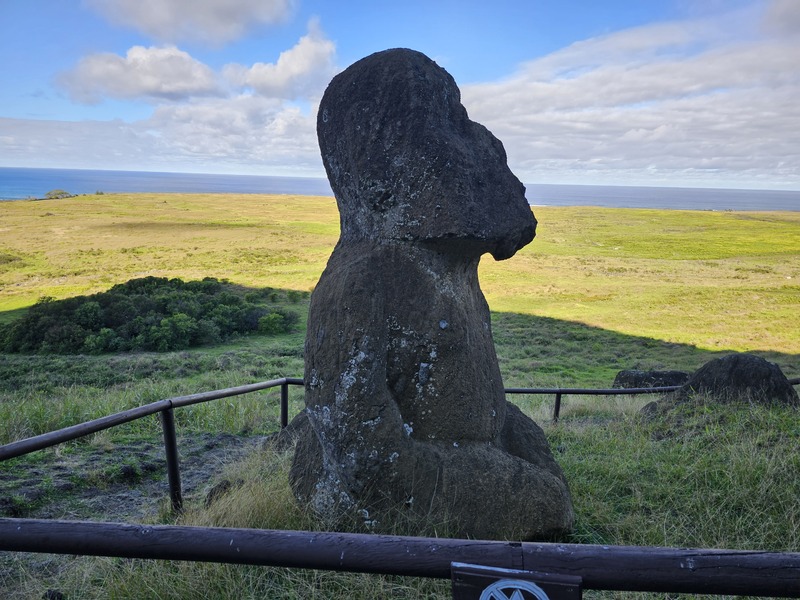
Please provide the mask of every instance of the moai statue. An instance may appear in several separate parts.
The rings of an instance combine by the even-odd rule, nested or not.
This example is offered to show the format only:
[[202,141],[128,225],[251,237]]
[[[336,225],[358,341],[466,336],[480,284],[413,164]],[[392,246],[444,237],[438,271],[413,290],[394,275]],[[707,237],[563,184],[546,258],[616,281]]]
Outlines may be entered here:
[[311,299],[305,351],[305,410],[293,425],[299,439],[290,478],[297,498],[313,507],[333,527],[362,519],[372,530],[429,533],[445,529],[452,535],[486,538],[552,539],[572,528],[573,512],[568,486],[540,428],[512,404],[507,403],[492,338],[489,309],[479,286],[477,269],[481,255],[488,253],[498,260],[507,259],[534,238],[536,223],[519,181],[509,169],[503,145],[485,127],[469,119],[452,76],[424,55],[405,48],[376,53],[357,62],[333,79],[320,103],[317,126],[322,158],[339,207],[341,235]]

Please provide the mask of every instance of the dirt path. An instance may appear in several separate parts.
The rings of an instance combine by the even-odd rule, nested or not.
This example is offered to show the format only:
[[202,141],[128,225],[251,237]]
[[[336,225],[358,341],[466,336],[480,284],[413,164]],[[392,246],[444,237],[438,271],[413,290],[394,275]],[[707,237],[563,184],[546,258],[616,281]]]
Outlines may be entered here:
[[[156,442],[99,445],[67,453],[45,450],[33,466],[23,466],[0,473],[0,516],[33,518],[128,522],[150,521],[157,516],[160,507],[169,496],[164,449],[160,441]],[[201,434],[178,438],[182,492],[186,498],[202,493],[210,485],[224,463],[242,455],[254,447],[263,437],[244,437],[227,434]]]
[[[11,517],[139,523],[155,523],[168,506],[169,490],[163,444],[158,441],[124,444],[99,443],[70,452],[60,452],[54,449],[44,450],[23,465],[0,471],[0,517]],[[228,434],[200,434],[178,437],[182,491],[185,500],[203,499],[216,481],[225,464],[242,456],[263,443],[264,437],[245,437]],[[54,575],[67,566],[74,557],[60,555],[0,552],[0,598],[27,598],[29,592],[20,587],[26,571]]]

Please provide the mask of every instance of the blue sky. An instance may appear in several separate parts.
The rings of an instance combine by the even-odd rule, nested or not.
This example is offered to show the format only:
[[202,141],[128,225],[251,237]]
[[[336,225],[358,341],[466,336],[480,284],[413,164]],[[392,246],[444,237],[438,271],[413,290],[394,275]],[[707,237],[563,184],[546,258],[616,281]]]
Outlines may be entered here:
[[486,125],[506,146],[511,168],[524,182],[746,188],[800,189],[800,0],[408,0],[400,1],[246,0],[2,0],[0,6],[0,166],[84,168],[312,176],[324,176],[314,130],[316,105],[332,76],[363,56],[391,47],[408,47],[424,52],[455,76],[471,118]]

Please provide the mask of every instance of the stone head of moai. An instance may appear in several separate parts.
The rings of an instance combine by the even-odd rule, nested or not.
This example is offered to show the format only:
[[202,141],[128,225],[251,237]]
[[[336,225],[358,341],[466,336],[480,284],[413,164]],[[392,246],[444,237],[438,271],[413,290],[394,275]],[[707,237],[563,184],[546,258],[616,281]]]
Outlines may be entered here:
[[319,108],[317,126],[322,158],[340,209],[343,240],[364,238],[428,242],[476,256],[489,252],[497,259],[508,258],[534,238],[536,223],[525,196],[525,188],[509,168],[503,144],[480,124],[470,120],[460,100],[460,92],[453,78],[425,55],[411,50],[397,49],[374,54],[354,64],[332,81]]
[[429,533],[434,529],[468,537],[546,539],[570,529],[573,515],[569,489],[540,428],[506,399],[491,332],[490,313],[478,282],[478,262],[486,252],[505,260],[534,238],[536,223],[519,181],[508,168],[502,144],[484,127],[469,119],[453,77],[425,56],[412,50],[399,49],[376,53],[352,65],[332,80],[318,108],[318,134],[323,161],[340,209],[341,236],[311,297],[305,349],[305,411],[291,424],[298,440],[290,478],[296,496],[335,527],[359,521],[374,531],[393,531],[401,520],[406,532]]

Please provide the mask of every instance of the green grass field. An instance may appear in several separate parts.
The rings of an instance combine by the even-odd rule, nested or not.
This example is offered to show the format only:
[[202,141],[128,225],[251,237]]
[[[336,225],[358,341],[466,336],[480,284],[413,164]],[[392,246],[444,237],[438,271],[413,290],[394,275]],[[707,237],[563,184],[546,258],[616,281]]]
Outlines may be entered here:
[[[510,260],[498,263],[486,257],[480,267],[481,284],[492,311],[494,335],[505,386],[609,386],[617,370],[630,368],[694,370],[713,357],[732,351],[752,351],[780,365],[788,377],[800,377],[800,213],[756,213],[536,207],[538,238]],[[642,421],[637,409],[652,398],[566,397],[559,425],[549,423],[552,397],[512,397],[542,425],[571,484],[578,518],[571,542],[720,547],[800,551],[800,481],[796,448],[800,432],[797,411],[753,406],[703,407],[676,420]],[[338,236],[338,214],[332,198],[245,195],[111,194],[46,201],[0,202],[0,323],[12,320],[43,295],[59,298],[102,291],[132,278],[150,275],[196,279],[214,277],[254,288],[312,291]],[[182,352],[87,356],[0,355],[0,444],[168,397],[285,376],[302,376],[305,297],[296,305],[303,318],[296,332],[276,336],[248,335],[224,345]],[[81,558],[61,573],[41,575],[20,561],[13,598],[41,597],[47,587],[61,589],[69,598],[192,598],[201,593],[211,598],[449,598],[449,583],[244,567]],[[275,455],[230,464],[228,478],[247,480],[247,485],[227,497],[222,509],[204,510],[201,498],[189,498],[184,523],[269,527],[315,527],[313,518],[293,507],[286,477],[288,456]],[[241,435],[263,435],[278,428],[277,391],[177,411],[179,432],[225,432]],[[140,441],[159,443],[158,423],[146,418],[103,435],[104,446]],[[26,472],[39,459],[36,455],[0,463],[0,472]],[[98,452],[91,439],[37,454]],[[301,393],[292,390],[292,411],[301,409]],[[587,597],[621,597],[626,595],[586,592]],[[152,517],[159,522],[175,522],[166,513]]]
[[[706,350],[755,350],[800,353],[800,329],[791,323],[797,305],[800,270],[800,213],[750,213],[588,208],[540,208],[535,209],[539,224],[537,239],[511,260],[497,263],[485,258],[481,268],[482,286],[493,310],[569,321],[620,333],[697,346]],[[286,196],[139,194],[90,196],[38,202],[5,202],[0,207],[0,318],[5,319],[42,296],[62,297],[104,290],[129,278],[151,275],[187,278],[218,277],[248,286],[268,286],[299,290],[312,290],[338,236],[338,215],[332,198]]]

